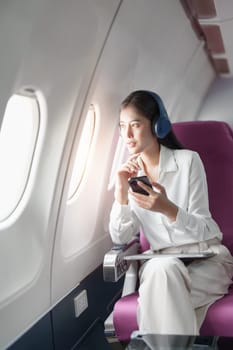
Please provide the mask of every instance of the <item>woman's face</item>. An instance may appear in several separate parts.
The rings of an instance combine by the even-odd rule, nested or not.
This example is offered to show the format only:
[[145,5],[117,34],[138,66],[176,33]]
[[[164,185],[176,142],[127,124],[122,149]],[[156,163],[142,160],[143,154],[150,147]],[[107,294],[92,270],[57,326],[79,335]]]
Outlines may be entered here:
[[151,127],[151,121],[142,115],[138,113],[136,109],[131,106],[123,108],[120,114],[120,120],[119,124],[122,138],[126,144],[130,154],[142,153],[158,144],[156,137],[152,134]]

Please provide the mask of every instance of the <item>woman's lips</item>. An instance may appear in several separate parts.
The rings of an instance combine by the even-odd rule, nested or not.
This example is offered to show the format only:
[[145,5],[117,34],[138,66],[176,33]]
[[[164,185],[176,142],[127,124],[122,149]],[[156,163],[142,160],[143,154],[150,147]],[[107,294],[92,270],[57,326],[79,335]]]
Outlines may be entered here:
[[128,142],[127,141],[127,146],[130,148],[132,148],[136,146],[136,142],[132,141]]

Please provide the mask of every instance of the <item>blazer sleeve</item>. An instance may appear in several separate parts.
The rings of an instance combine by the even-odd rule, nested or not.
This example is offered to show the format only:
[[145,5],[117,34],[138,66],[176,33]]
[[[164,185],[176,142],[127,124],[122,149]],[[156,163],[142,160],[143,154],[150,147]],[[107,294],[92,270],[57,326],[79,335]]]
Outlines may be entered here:
[[113,204],[112,209],[110,214],[109,229],[110,235],[112,239],[113,242],[117,244],[123,244],[129,242],[133,237],[135,235],[139,232],[140,223],[137,217],[133,211],[131,209],[129,205],[120,205],[116,200]]

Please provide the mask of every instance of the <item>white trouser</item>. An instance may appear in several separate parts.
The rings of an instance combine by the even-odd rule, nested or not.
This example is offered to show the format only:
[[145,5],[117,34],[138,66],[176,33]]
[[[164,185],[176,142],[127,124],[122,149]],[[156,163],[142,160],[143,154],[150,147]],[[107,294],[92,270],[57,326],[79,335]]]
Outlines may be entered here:
[[[197,335],[203,321],[208,308],[212,303],[228,292],[229,285],[232,283],[233,269],[233,259],[227,248],[219,243],[215,239],[210,241],[179,247],[173,252],[188,252],[212,251],[217,254],[210,258],[198,260],[194,261],[187,266],[179,259],[172,257],[157,259],[158,258],[149,260],[142,265],[139,272],[140,283],[137,315],[139,330],[144,332],[160,334],[176,334]],[[161,253],[167,253],[172,250],[163,249]]]

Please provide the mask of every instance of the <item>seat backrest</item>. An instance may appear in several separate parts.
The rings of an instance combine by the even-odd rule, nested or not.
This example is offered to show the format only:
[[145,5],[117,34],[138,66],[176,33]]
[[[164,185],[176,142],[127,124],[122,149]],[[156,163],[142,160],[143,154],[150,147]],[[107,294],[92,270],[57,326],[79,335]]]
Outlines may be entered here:
[[[212,216],[218,224],[223,234],[223,243],[226,245],[233,255],[233,132],[227,123],[216,121],[193,121],[189,122],[173,123],[173,129],[177,137],[184,146],[184,147],[198,152],[203,162],[206,173],[208,186],[210,213],[211,211]],[[140,239],[142,251],[149,249],[149,245],[141,230]]]

